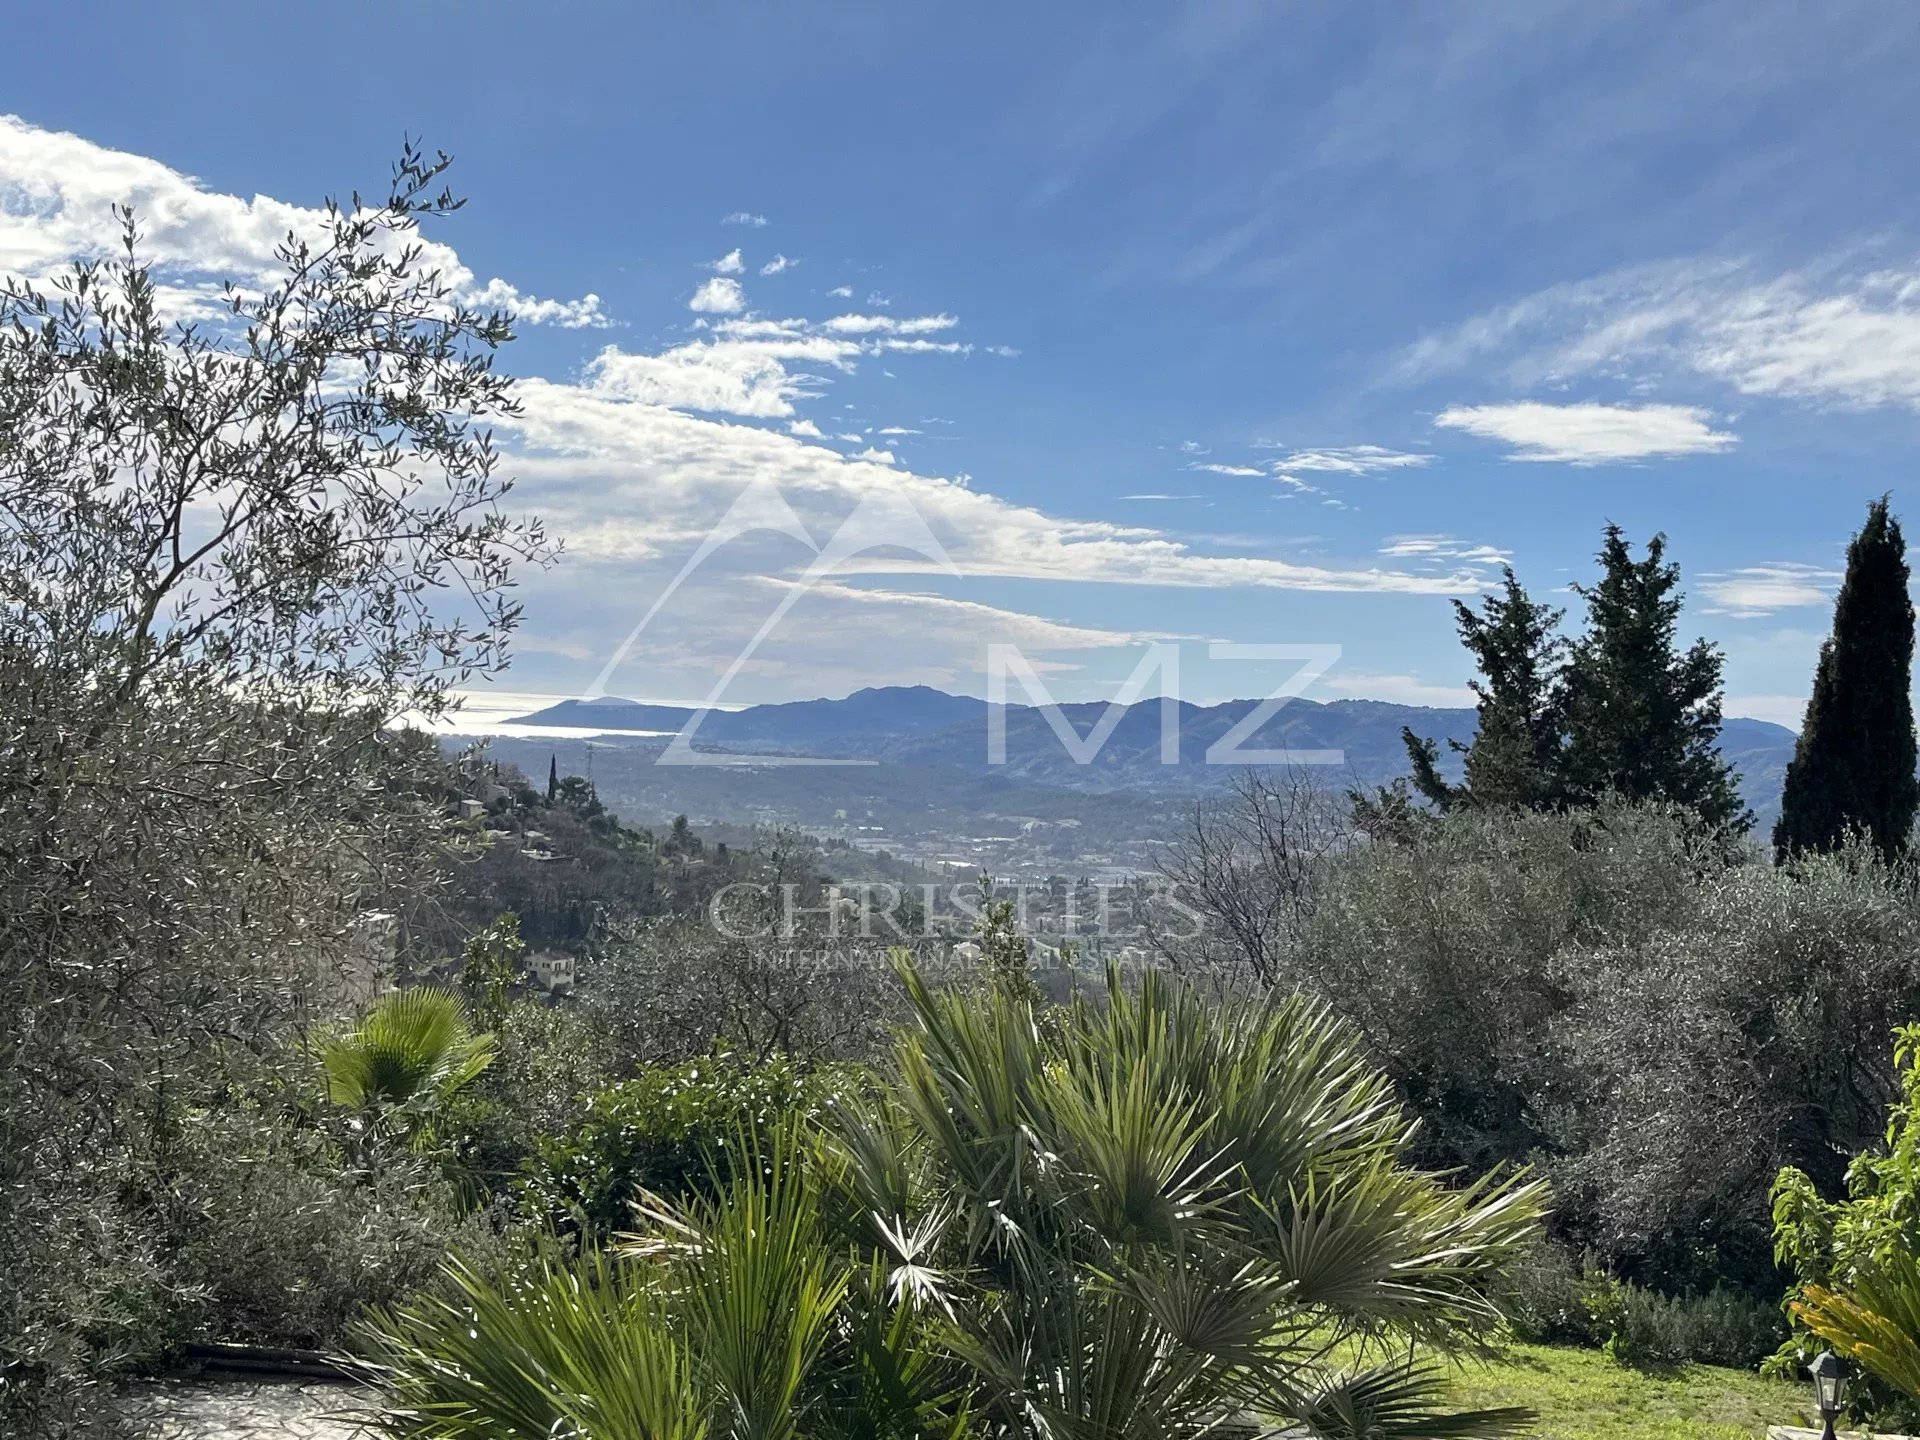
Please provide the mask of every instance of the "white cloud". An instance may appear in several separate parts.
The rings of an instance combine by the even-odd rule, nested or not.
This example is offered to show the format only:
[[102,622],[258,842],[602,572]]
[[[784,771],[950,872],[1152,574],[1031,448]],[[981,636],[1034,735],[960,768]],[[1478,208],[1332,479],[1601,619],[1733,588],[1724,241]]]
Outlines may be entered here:
[[1444,535],[1390,535],[1377,552],[1383,555],[1399,557],[1423,556],[1438,553],[1445,547],[1452,544],[1452,537]]
[[720,275],[740,275],[745,268],[741,250],[737,247],[725,255],[710,263],[708,268]]
[[850,299],[854,293],[850,285],[840,285],[827,292],[829,296],[833,298]]
[[1446,534],[1389,535],[1377,552],[1382,556],[1430,561],[1447,561],[1479,566],[1505,564],[1511,560],[1512,552],[1490,545],[1467,542]]
[[1300,472],[1362,475],[1385,470],[1420,467],[1430,463],[1432,458],[1429,454],[1401,452],[1374,445],[1295,450],[1272,462],[1276,472]]
[[[123,229],[112,213],[114,203],[133,205],[141,227],[143,254],[154,266],[160,303],[172,317],[205,319],[223,314],[218,282],[258,285],[284,272],[274,252],[290,232],[317,240],[325,231],[325,211],[258,195],[249,200],[207,191],[198,181],[155,160],[101,146],[73,134],[44,130],[11,116],[0,116],[0,272],[41,283],[79,258],[98,259],[117,252]],[[435,240],[422,240],[422,265],[437,268],[458,297],[470,304],[510,310],[522,323],[578,328],[609,325],[596,294],[563,301],[530,295],[499,278],[481,280],[450,246]]]
[[824,321],[821,328],[834,334],[859,334],[922,335],[950,329],[958,323],[955,316],[944,314],[905,318],[857,314],[842,314]]
[[[1136,647],[1158,636],[1065,621],[970,599],[900,587],[832,579],[800,589],[793,577],[718,568],[696,572],[647,632],[643,650],[614,674],[609,690],[699,702],[715,681],[717,656],[726,664],[742,652],[777,603],[793,602],[787,621],[773,628],[723,696],[724,704],[845,692],[873,683],[922,684],[977,692],[982,685],[983,635],[1018,646],[1042,672],[1080,671],[1085,655]],[[607,607],[606,576],[598,566],[561,567],[554,572],[556,609],[592,614]],[[647,571],[627,591],[644,609],[664,582],[658,571]],[[612,649],[604,643],[581,670],[590,676]]]
[[880,350],[907,353],[929,353],[970,354],[974,347],[969,343],[950,341],[937,341],[920,338],[887,338],[875,342],[875,347]]
[[1920,271],[1869,277],[1856,293],[1830,296],[1809,295],[1788,282],[1749,293],[1735,310],[1717,315],[1693,356],[1696,367],[1729,380],[1744,393],[1798,397],[1856,407],[1898,404],[1920,409]]
[[788,433],[805,438],[824,438],[823,433],[813,421],[803,418],[791,421],[787,427]]
[[[1425,453],[1402,452],[1371,444],[1353,446],[1287,450],[1281,457],[1269,462],[1275,482],[1286,488],[1278,498],[1287,499],[1309,496],[1321,496],[1321,504],[1338,508],[1348,508],[1344,502],[1326,492],[1321,486],[1300,477],[1302,473],[1356,477],[1387,471],[1423,467],[1433,458]],[[1260,448],[1286,449],[1270,442],[1260,442]]]
[[[852,373],[859,358],[893,352],[964,354],[969,347],[956,342],[928,342],[915,337],[957,324],[950,314],[921,317],[839,317],[822,323],[803,319],[729,315],[711,322],[707,338],[685,342],[652,355],[608,347],[589,365],[594,385],[646,403],[758,418],[791,417],[795,402],[821,394],[831,373]],[[717,279],[707,285],[732,285],[731,280]]]
[[892,451],[870,447],[855,454],[850,458],[860,461],[867,461],[879,464],[892,465],[896,464],[896,458]]
[[587,367],[590,388],[599,393],[652,405],[757,418],[784,418],[794,414],[794,401],[820,394],[825,382],[817,374],[789,368],[801,363],[843,370],[850,368],[859,347],[821,337],[798,335],[776,339],[695,341],[653,355],[606,347]]
[[[1058,517],[964,484],[837,453],[769,430],[686,414],[641,400],[612,377],[625,373],[610,361],[591,370],[586,386],[526,380],[513,462],[528,482],[522,498],[534,500],[583,561],[640,561],[670,546],[695,544],[744,487],[755,482],[779,486],[818,535],[827,536],[862,497],[882,490],[892,503],[910,503],[935,531],[962,575],[1203,588],[1239,586],[1345,592],[1456,594],[1478,589],[1475,573],[1417,574],[1374,564],[1348,568],[1301,564],[1265,556],[1198,553],[1187,543],[1149,527]],[[850,567],[861,574],[919,574],[930,567],[912,556],[864,555]]]
[[766,215],[743,211],[734,211],[722,218],[721,224],[726,225],[741,225],[757,228],[763,228],[769,223]]
[[1699,577],[1698,588],[1708,602],[1707,611],[1745,619],[1766,616],[1780,609],[1828,605],[1842,576],[1837,571],[1795,562],[1775,562],[1722,572],[1706,573]]
[[919,435],[925,432],[917,429],[898,425],[882,427],[875,432],[880,435],[894,437]]
[[1268,472],[1256,467],[1219,463],[1195,462],[1188,465],[1186,469],[1238,477],[1264,477]]
[[777,252],[774,257],[760,267],[759,274],[764,277],[775,276],[797,265],[798,261]]
[[916,612],[922,623],[930,619],[965,628],[961,633],[970,637],[989,630],[1006,641],[1038,649],[1057,650],[1108,648],[1138,645],[1158,636],[1065,624],[1034,615],[959,598],[879,587],[858,587],[828,582],[810,589],[809,598],[815,595],[853,607],[900,608]]
[[727,314],[738,313],[745,308],[745,293],[737,281],[724,276],[716,276],[702,284],[689,302],[689,308],[697,312]]
[[1558,404],[1519,402],[1514,404],[1453,407],[1436,416],[1435,425],[1505,442],[1515,448],[1511,460],[1537,462],[1564,462],[1578,465],[1717,452],[1736,444],[1737,436],[1710,428],[1711,413],[1699,408],[1662,404],[1623,406],[1588,403]]
[[1139,493],[1121,495],[1117,498],[1124,501],[1145,502],[1174,502],[1203,500],[1204,496],[1196,494]]
[[821,328],[830,334],[934,334],[939,330],[949,330],[959,323],[952,315],[913,315],[904,319],[890,315],[837,315],[828,321],[822,321]]
[[1483,372],[1490,360],[1510,382],[1527,385],[1591,375],[1632,381],[1683,369],[1749,394],[1797,399],[1847,408],[1899,405],[1920,410],[1920,263],[1911,261],[1872,270],[1827,263],[1810,272],[1763,275],[1748,261],[1692,260],[1634,267],[1580,282],[1555,286],[1421,340],[1401,357],[1392,378],[1410,382],[1470,369]]

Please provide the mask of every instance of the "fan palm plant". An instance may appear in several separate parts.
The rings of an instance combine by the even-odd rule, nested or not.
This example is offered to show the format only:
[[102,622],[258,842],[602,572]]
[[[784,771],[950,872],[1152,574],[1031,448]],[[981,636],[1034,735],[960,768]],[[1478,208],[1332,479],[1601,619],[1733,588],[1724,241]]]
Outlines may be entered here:
[[494,1056],[492,1036],[474,1031],[459,998],[445,990],[423,987],[392,992],[378,1000],[356,1024],[323,1040],[320,1053],[331,1100],[356,1112],[365,1134],[384,1127],[417,1138],[436,1107],[483,1072]]
[[[931,1329],[970,1369],[982,1418],[995,1433],[1100,1440],[1205,1435],[1255,1416],[1279,1416],[1327,1434],[1487,1434],[1515,1429],[1526,1417],[1506,1410],[1444,1415],[1436,1373],[1401,1356],[1472,1343],[1498,1320],[1489,1283],[1538,1222],[1541,1187],[1500,1177],[1454,1189],[1402,1162],[1412,1133],[1385,1080],[1325,1010],[1294,997],[1223,1007],[1152,972],[1130,993],[1113,974],[1105,1005],[1081,1001],[1052,1016],[1044,1039],[1024,998],[1006,989],[970,994],[936,991],[909,968],[902,973],[918,1024],[901,1040],[898,1085],[876,1105],[845,1108],[826,1146],[839,1160],[821,1173],[843,1191],[842,1210],[865,1217],[854,1243],[916,1274],[941,1305]],[[1356,1353],[1395,1357],[1345,1376],[1330,1357]]]
[[[1297,999],[1222,1007],[1159,977],[1052,1014],[1042,1032],[1029,999],[1011,988],[939,992],[902,966],[917,1023],[900,1041],[895,1082],[839,1104],[825,1124],[742,1137],[750,1156],[715,1197],[643,1205],[622,1256],[491,1288],[464,1274],[465,1305],[415,1306],[385,1321],[376,1346],[397,1403],[386,1428],[409,1437],[725,1437],[729,1440],[993,1436],[1024,1440],[1151,1440],[1298,1429],[1341,1438],[1512,1434],[1530,1417],[1520,1410],[1447,1411],[1443,1372],[1417,1356],[1473,1345],[1497,1319],[1490,1282],[1538,1224],[1539,1186],[1505,1178],[1454,1188],[1403,1163],[1411,1132],[1382,1077],[1325,1011]],[[643,1388],[629,1368],[644,1363],[672,1376],[679,1398],[622,1427],[608,1418],[616,1394],[661,1396],[656,1376]],[[581,1329],[622,1331],[587,1342]]]
[[811,1139],[789,1120],[764,1133],[738,1136],[745,1153],[727,1172],[719,1194],[671,1206],[650,1197],[635,1210],[639,1226],[614,1257],[591,1250],[569,1265],[544,1248],[523,1275],[489,1278],[460,1261],[451,1267],[453,1298],[425,1297],[377,1320],[368,1330],[370,1370],[385,1388],[389,1407],[372,1420],[388,1433],[417,1440],[553,1440],[553,1436],[591,1440],[790,1440],[823,1435],[869,1440],[960,1436],[967,1416],[959,1369],[928,1343],[911,1301],[884,1294],[890,1278],[880,1267],[859,1268],[823,1214],[807,1162]]

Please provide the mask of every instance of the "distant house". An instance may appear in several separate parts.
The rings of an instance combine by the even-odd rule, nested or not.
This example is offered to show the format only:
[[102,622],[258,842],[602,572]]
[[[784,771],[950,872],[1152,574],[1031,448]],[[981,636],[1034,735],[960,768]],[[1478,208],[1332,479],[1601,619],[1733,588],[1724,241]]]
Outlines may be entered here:
[[574,956],[556,951],[540,951],[529,957],[528,964],[537,982],[550,993],[567,993],[574,987],[576,979],[576,960]]
[[488,808],[481,800],[469,798],[460,800],[459,805],[461,817],[468,820],[477,819],[486,814]]

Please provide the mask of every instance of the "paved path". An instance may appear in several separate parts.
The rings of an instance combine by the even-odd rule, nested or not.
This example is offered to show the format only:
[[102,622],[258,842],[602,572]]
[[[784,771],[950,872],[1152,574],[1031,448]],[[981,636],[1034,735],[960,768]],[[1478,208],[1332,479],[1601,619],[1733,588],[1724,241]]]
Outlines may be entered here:
[[235,1381],[199,1381],[188,1383],[154,1382],[135,1390],[135,1410],[151,1440],[370,1440],[371,1433],[340,1414],[366,1405],[367,1393],[344,1384]]

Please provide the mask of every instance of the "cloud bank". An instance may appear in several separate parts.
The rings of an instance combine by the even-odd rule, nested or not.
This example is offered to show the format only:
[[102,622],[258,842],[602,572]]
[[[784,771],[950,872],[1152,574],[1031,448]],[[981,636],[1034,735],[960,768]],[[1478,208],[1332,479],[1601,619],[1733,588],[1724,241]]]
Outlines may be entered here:
[[1582,465],[1717,452],[1735,445],[1737,436],[1710,428],[1711,412],[1693,407],[1659,404],[1631,406],[1584,403],[1557,404],[1522,402],[1513,404],[1452,407],[1435,417],[1436,426],[1507,443],[1514,448],[1508,459],[1529,462],[1560,462]]
[[[254,286],[279,272],[273,251],[291,233],[318,238],[325,233],[325,212],[257,195],[250,200],[209,191],[193,178],[152,159],[104,147],[71,134],[43,129],[12,116],[0,116],[0,272],[43,283],[78,259],[102,259],[119,251],[123,229],[112,207],[130,204],[138,214],[143,252],[153,264],[159,299],[171,315],[188,320],[222,313],[220,281]],[[522,323],[579,328],[608,325],[598,296],[589,294],[573,299],[540,298],[498,278],[482,280],[445,244],[423,239],[423,265],[438,268],[457,296],[470,304],[506,308]]]

